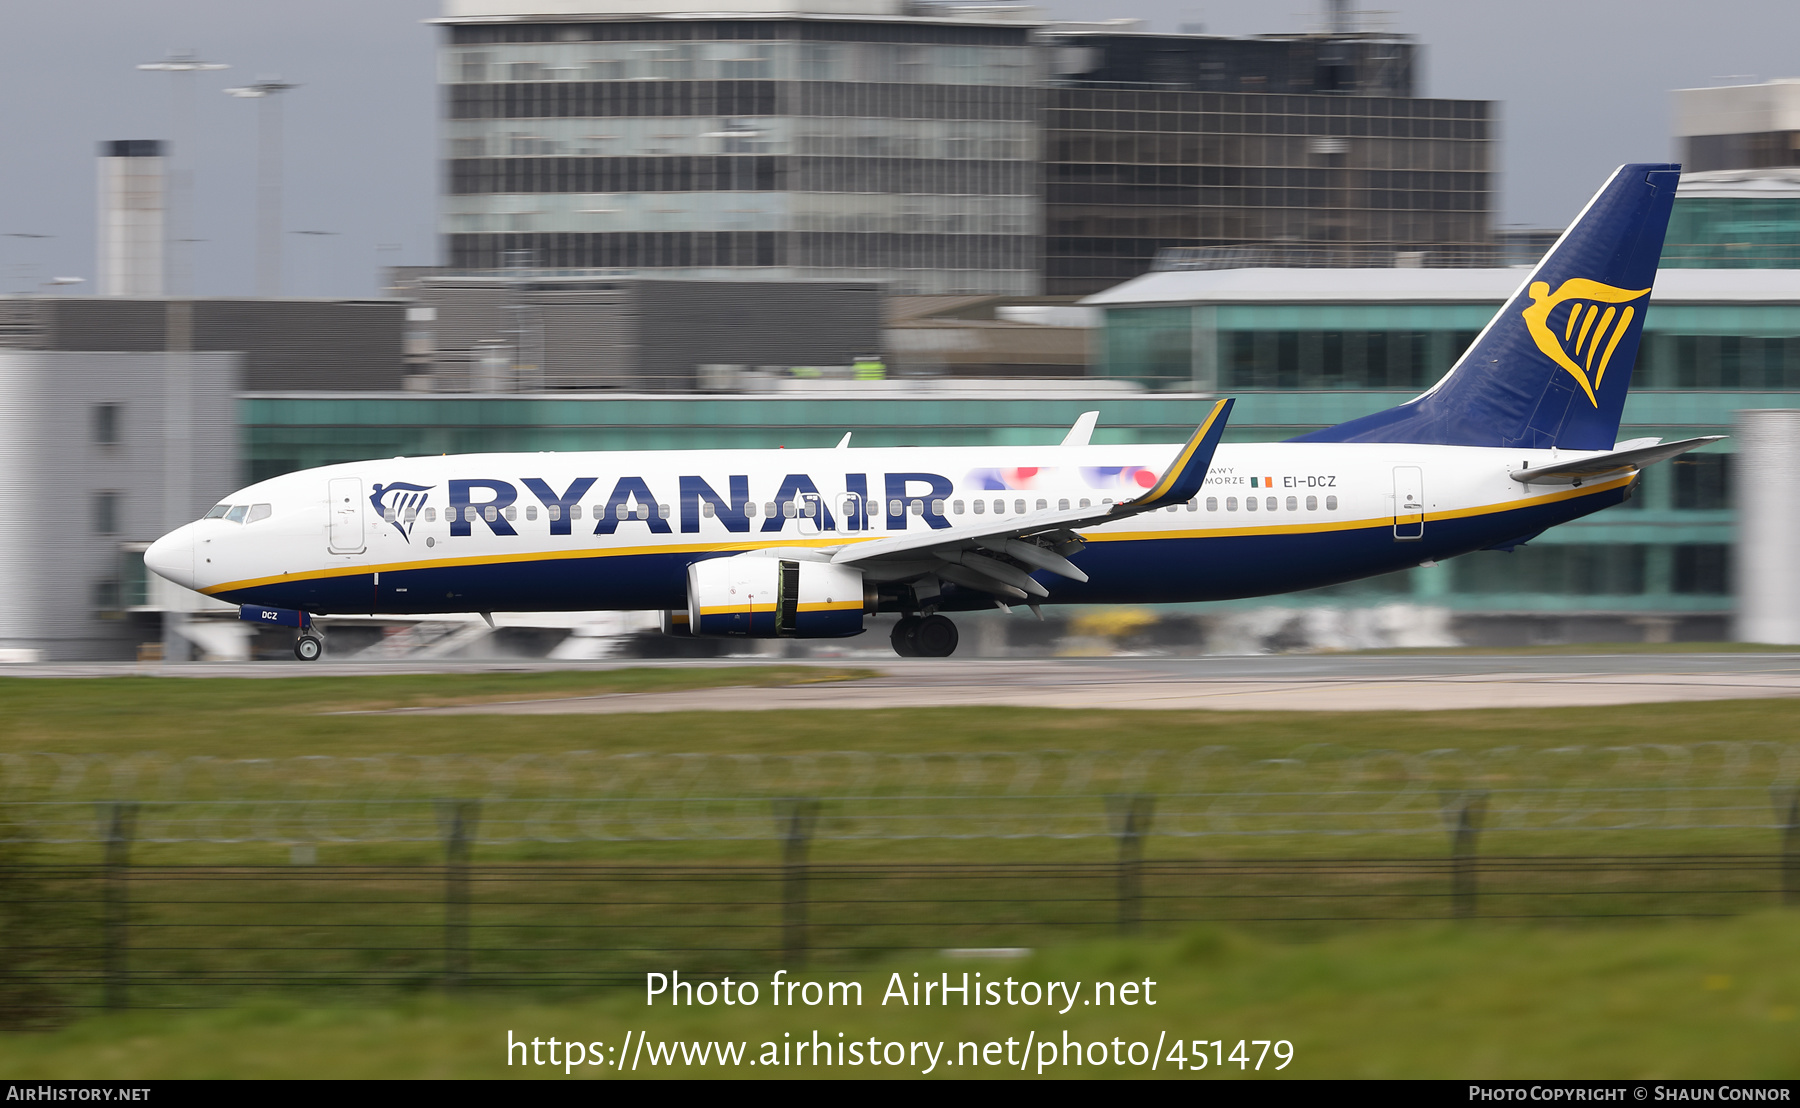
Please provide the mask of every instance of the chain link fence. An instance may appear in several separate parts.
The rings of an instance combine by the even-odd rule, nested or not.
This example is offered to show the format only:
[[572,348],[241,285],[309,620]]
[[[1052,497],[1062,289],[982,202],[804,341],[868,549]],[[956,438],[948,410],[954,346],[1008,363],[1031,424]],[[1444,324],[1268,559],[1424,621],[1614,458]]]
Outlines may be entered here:
[[1112,838],[1120,833],[1116,797],[1153,796],[1158,839],[1275,839],[1299,836],[1440,836],[1455,830],[1472,798],[1480,797],[1484,833],[1774,830],[1786,826],[1800,766],[1800,744],[1719,741],[1707,743],[1435,750],[1422,753],[1355,751],[1321,744],[1269,758],[1221,747],[1135,753],[1046,751],[894,754],[849,751],[794,755],[569,752],[561,755],[226,758],[42,753],[0,755],[0,802],[12,822],[0,835],[44,843],[78,844],[108,839],[104,803],[127,801],[136,805],[135,841],[158,843],[413,843],[441,841],[445,800],[479,801],[478,844],[779,840],[789,835],[773,806],[801,797],[818,805],[809,839],[855,841]]
[[[1697,916],[1800,903],[1800,744],[1714,743],[1367,753],[1320,745],[1269,758],[1225,748],[1121,754],[1075,752],[763,755],[606,754],[244,759],[28,754],[0,756],[0,916],[0,956],[14,971],[0,986],[0,1023],[21,981],[62,1007],[211,1004],[242,990],[410,988],[426,985],[587,986],[632,981],[648,969],[717,974],[812,962],[852,967],[883,951],[1024,947],[1100,933],[1163,934],[1204,921],[1306,929],[1371,920]],[[317,864],[316,845],[430,844],[426,849],[348,851],[355,864]],[[271,865],[208,844],[288,844],[295,864]],[[634,844],[739,842],[733,850],[679,848],[649,862]],[[815,850],[831,843],[866,843],[853,862]],[[1263,857],[1230,857],[1224,843],[1269,843]],[[971,842],[952,862],[930,843]],[[537,852],[537,844],[621,844]],[[1386,855],[1368,844],[1411,844]]]

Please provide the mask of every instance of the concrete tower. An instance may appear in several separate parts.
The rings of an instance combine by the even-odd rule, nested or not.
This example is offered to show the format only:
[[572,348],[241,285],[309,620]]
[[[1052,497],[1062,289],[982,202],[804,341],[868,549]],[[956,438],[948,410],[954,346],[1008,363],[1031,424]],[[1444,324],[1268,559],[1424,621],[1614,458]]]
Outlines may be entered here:
[[119,140],[100,143],[98,165],[98,226],[97,291],[104,296],[161,296],[164,291],[164,251],[167,208],[167,172],[162,141],[157,140]]

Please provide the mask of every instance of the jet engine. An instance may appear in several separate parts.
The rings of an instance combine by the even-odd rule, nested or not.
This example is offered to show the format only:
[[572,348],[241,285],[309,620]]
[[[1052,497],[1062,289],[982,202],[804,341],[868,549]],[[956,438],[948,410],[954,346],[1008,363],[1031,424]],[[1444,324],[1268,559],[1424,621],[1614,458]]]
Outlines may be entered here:
[[688,567],[688,628],[692,634],[763,638],[786,637],[848,637],[863,631],[863,612],[874,609],[877,598],[859,570],[822,561],[794,560],[768,556],[740,555],[696,562]]

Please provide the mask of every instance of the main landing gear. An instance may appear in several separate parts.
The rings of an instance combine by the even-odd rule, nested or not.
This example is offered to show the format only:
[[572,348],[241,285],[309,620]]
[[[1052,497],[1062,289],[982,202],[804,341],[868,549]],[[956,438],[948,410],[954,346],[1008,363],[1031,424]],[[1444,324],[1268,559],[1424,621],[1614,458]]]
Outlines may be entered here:
[[902,657],[950,657],[954,652],[960,639],[955,624],[943,615],[934,614],[926,617],[906,616],[899,620],[890,636],[895,653]]

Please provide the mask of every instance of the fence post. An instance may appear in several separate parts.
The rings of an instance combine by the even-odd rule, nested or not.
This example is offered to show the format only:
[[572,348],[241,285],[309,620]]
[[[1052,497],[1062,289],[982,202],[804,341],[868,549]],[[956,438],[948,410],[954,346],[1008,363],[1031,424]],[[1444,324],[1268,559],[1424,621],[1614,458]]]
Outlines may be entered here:
[[819,809],[817,799],[787,798],[775,801],[778,826],[782,836],[783,859],[783,956],[786,966],[797,968],[804,963],[807,944],[807,852]]
[[471,843],[475,835],[479,814],[479,802],[468,800],[446,800],[438,802],[440,826],[445,836],[446,861],[445,868],[444,979],[447,987],[465,984],[469,969],[469,864]]
[[1477,840],[1485,814],[1488,796],[1485,790],[1459,793],[1455,801],[1452,852],[1452,897],[1453,913],[1458,919],[1475,916],[1477,904],[1477,873],[1476,862]]
[[1142,910],[1141,868],[1143,841],[1149,832],[1153,817],[1154,797],[1148,794],[1110,795],[1106,798],[1110,824],[1118,842],[1117,884],[1118,924],[1121,933],[1135,934],[1141,924]]
[[127,1008],[129,981],[129,849],[134,833],[138,804],[128,802],[109,802],[99,805],[105,845],[103,872],[103,945],[102,958],[103,1006],[110,1009]]
[[[1782,835],[1780,873],[1781,903],[1788,905],[1800,904],[1800,788],[1789,789],[1784,798],[1777,793],[1776,806],[1778,821]],[[1787,802],[1783,812],[1783,798]]]

